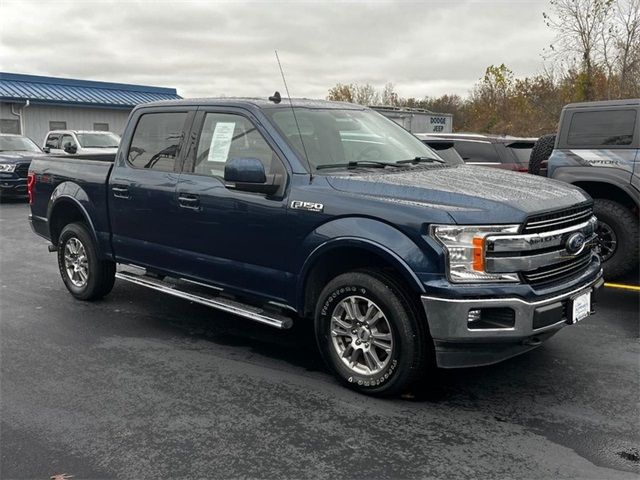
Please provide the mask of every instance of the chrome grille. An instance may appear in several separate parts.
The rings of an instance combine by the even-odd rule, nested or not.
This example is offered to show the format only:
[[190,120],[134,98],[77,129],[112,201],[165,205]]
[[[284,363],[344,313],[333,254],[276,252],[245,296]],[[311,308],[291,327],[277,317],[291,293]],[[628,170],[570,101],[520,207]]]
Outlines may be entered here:
[[16,166],[15,171],[14,171],[17,176],[21,178],[27,178],[30,164],[28,163],[21,163]]
[[562,229],[585,222],[593,215],[593,209],[590,204],[589,206],[582,206],[564,210],[531,217],[526,223],[522,233],[538,233]]
[[530,285],[541,285],[568,279],[583,272],[588,267],[592,260],[592,253],[590,249],[585,253],[565,262],[555,264],[543,267],[527,272],[523,272],[522,276]]

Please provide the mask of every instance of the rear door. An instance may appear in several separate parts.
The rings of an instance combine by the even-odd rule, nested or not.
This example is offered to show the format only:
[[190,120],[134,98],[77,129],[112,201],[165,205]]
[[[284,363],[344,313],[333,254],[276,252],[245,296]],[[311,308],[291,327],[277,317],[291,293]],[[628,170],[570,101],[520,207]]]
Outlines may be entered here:
[[[286,288],[291,280],[291,274],[285,272],[291,239],[287,232],[287,213],[286,190],[288,174],[282,154],[254,117],[242,109],[201,108],[194,123],[193,142],[177,187],[179,229],[184,232],[185,266],[190,276],[211,283],[240,291],[259,292],[276,299],[285,297]],[[280,175],[281,190],[273,195],[237,191],[224,183],[224,167],[230,158],[256,158],[264,164],[266,174]]]
[[109,202],[111,215],[112,243],[117,259],[125,262],[179,274],[182,268],[181,255],[181,242],[186,232],[180,231],[178,223],[178,209],[175,192],[178,179],[179,161],[183,152],[184,139],[193,119],[195,108],[154,108],[137,111],[130,120],[131,134],[126,133],[109,183]]

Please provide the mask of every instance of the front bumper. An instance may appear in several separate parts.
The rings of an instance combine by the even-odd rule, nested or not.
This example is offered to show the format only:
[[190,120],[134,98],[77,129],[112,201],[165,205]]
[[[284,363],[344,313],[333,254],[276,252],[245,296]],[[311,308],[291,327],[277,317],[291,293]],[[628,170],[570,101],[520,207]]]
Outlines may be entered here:
[[[594,278],[561,294],[548,297],[541,300],[529,301],[517,297],[464,299],[435,297],[427,295],[421,297],[434,343],[438,366],[444,368],[454,368],[486,365],[496,363],[535,348],[569,323],[566,312],[570,311],[571,298],[580,293],[591,291],[593,309],[597,292],[604,284],[601,271]],[[512,312],[508,323],[488,328],[469,328],[469,311],[491,309],[496,312]]]
[[5,196],[14,196],[27,197],[27,178],[0,178],[0,195]]

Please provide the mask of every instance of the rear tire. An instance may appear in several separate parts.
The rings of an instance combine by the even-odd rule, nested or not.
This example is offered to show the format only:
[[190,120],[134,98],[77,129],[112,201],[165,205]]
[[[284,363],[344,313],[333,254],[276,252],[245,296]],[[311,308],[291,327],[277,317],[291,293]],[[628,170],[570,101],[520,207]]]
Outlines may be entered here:
[[603,258],[604,278],[609,279],[617,278],[633,271],[638,271],[640,237],[638,217],[626,207],[614,201],[605,199],[594,199],[594,214],[598,220],[597,230],[600,247],[600,253]]
[[555,144],[556,134],[547,134],[540,137],[535,143],[530,155],[528,172],[535,175],[541,175],[541,170],[546,171],[546,166],[544,164],[552,154]]
[[378,396],[390,396],[410,392],[426,372],[433,352],[433,345],[424,321],[396,281],[380,272],[367,270],[345,273],[331,280],[320,294],[315,314],[315,333],[319,348],[325,361],[340,381],[350,388],[362,393]]
[[71,223],[64,227],[59,237],[57,250],[59,270],[63,281],[71,294],[77,299],[90,301],[102,298],[110,292],[115,282],[115,262],[99,259],[94,241],[86,226],[82,223]]

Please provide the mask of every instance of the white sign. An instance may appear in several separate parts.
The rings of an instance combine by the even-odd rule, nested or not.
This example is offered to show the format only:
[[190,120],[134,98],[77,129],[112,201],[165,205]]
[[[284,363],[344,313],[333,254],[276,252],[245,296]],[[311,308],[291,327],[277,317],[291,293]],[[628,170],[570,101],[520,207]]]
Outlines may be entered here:
[[235,122],[218,122],[213,133],[210,145],[207,161],[210,162],[226,162],[228,155],[235,128]]
[[576,323],[589,315],[591,310],[591,291],[586,293],[582,294],[574,299],[573,302],[572,323]]

